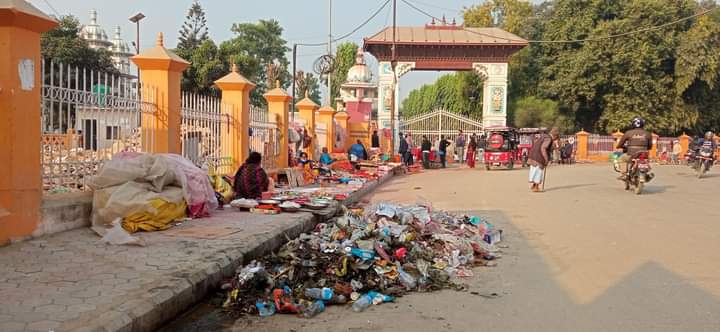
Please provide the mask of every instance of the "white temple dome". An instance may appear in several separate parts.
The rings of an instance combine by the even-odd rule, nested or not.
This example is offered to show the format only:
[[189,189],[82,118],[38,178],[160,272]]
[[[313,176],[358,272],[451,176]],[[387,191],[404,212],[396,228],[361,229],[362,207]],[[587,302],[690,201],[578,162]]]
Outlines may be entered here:
[[79,33],[81,38],[85,39],[88,43],[91,48],[96,49],[105,49],[111,47],[112,43],[108,39],[107,35],[104,30],[97,22],[97,12],[94,8],[90,12],[90,23],[82,27],[81,31]]
[[121,37],[121,29],[118,25],[115,29],[115,33],[110,50],[113,54],[124,55],[130,56],[134,54],[130,50],[130,48],[127,43]]
[[364,54],[362,48],[358,48],[355,65],[350,68],[347,74],[347,83],[370,83],[372,80],[372,73],[370,69],[366,64],[364,60]]

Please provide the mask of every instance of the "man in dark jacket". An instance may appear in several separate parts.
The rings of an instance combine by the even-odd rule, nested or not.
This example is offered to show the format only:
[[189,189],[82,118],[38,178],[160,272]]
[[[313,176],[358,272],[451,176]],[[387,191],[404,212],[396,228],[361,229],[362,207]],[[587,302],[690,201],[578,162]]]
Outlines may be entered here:
[[432,148],[432,144],[431,142],[426,135],[423,135],[422,138],[421,148],[422,154],[423,166],[426,170],[430,168],[429,159],[429,155]]
[[623,173],[619,179],[624,180],[627,175],[627,165],[637,153],[649,151],[652,147],[652,135],[644,129],[645,122],[642,118],[636,117],[631,122],[631,129],[625,133],[617,144],[617,148],[621,149],[625,152],[618,160],[620,163],[620,171]]
[[529,182],[531,185],[530,189],[534,192],[540,192],[540,186],[544,180],[544,175],[545,169],[549,164],[551,160],[553,145],[553,141],[558,139],[558,128],[552,128],[549,134],[543,133],[537,138],[534,140],[528,156],[528,162],[530,165]]
[[404,165],[405,161],[406,153],[408,151],[408,147],[407,142],[403,133],[399,133],[399,143],[398,154],[400,155],[401,161]]
[[372,135],[371,138],[371,148],[380,148],[380,143],[379,136],[377,130],[374,130]]

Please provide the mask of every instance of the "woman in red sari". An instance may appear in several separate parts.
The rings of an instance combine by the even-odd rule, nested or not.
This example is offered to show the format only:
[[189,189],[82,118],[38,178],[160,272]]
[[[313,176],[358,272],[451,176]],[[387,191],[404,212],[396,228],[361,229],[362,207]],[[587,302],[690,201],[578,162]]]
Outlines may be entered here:
[[467,150],[466,157],[466,161],[467,163],[470,168],[475,168],[475,155],[477,148],[477,143],[474,136],[472,136],[468,145]]

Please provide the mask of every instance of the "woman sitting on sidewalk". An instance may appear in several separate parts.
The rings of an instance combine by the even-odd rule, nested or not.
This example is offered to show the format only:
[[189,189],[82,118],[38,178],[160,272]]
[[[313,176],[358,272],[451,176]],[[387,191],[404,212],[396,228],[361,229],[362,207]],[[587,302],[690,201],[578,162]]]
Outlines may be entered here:
[[262,197],[262,193],[268,191],[269,187],[269,180],[267,175],[261,165],[262,157],[260,153],[256,152],[251,152],[244,164],[239,168],[235,175],[234,184],[235,198],[257,199]]

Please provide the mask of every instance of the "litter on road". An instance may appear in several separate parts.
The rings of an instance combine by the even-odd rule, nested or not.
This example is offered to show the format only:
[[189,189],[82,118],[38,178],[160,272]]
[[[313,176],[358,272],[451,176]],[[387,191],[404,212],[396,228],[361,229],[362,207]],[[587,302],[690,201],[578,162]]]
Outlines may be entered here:
[[239,268],[236,276],[222,285],[227,294],[223,307],[235,312],[266,317],[276,314],[293,314],[308,318],[313,317],[324,311],[327,305],[350,305],[355,312],[360,312],[371,306],[394,301],[396,297],[415,291],[426,292],[444,289],[465,290],[461,278],[473,276],[472,267],[493,265],[500,254],[495,244],[501,241],[503,233],[486,220],[475,216],[456,215],[434,209],[428,204],[405,206],[387,203],[381,203],[363,208],[349,208],[339,217],[326,224],[318,224],[315,230],[288,242],[275,253]]

